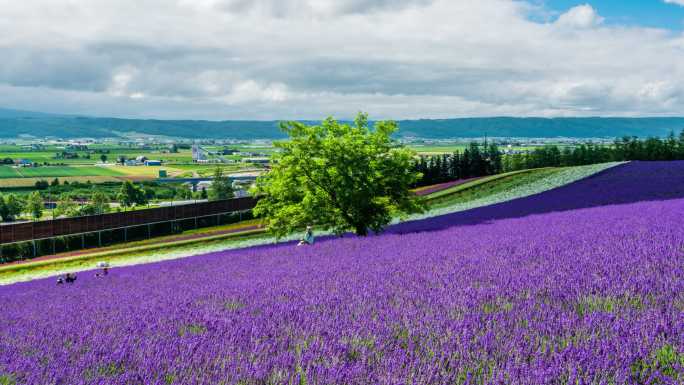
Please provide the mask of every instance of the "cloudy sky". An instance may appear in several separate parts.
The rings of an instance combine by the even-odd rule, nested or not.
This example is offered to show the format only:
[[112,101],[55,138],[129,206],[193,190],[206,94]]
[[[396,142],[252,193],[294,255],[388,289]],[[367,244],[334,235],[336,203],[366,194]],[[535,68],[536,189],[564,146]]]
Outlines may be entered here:
[[434,118],[480,116],[635,116],[684,115],[684,0],[595,0],[588,3],[564,0],[59,0],[0,0],[0,107],[103,116],[205,119],[316,119],[330,115],[346,119],[361,110],[370,112],[372,118]]

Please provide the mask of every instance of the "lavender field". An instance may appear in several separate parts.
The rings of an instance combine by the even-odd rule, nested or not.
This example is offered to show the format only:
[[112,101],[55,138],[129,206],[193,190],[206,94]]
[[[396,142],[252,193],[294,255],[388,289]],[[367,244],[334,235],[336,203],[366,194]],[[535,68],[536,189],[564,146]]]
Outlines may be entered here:
[[114,269],[105,279],[82,273],[75,284],[57,287],[52,279],[0,287],[0,384],[447,384],[667,384],[684,382],[684,162],[635,162],[615,167],[587,179],[537,195],[479,209],[396,225],[380,236],[321,240],[311,247],[298,248],[288,244],[256,247],[152,264]]

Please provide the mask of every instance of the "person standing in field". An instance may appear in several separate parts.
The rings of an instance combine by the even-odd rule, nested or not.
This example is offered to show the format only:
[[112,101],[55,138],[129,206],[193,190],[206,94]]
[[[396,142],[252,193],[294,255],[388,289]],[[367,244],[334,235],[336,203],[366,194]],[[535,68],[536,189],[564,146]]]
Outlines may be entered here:
[[302,240],[299,242],[298,246],[307,245],[311,245],[313,244],[315,239],[313,233],[312,227],[311,226],[307,226],[305,234]]

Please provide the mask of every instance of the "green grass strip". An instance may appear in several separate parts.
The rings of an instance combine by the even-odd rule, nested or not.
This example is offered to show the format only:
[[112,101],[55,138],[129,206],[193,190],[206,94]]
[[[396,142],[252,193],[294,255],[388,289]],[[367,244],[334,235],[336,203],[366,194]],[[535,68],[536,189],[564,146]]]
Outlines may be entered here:
[[444,196],[449,195],[456,193],[475,187],[488,183],[501,179],[510,177],[515,175],[529,173],[539,169],[528,169],[524,170],[521,170],[500,174],[489,176],[482,178],[466,183],[459,185],[443,190],[432,193],[425,196],[426,201],[430,201]]
[[442,194],[436,197],[432,197],[428,201],[431,208],[438,208],[488,197],[503,191],[509,191],[517,187],[532,183],[562,171],[562,168],[545,168],[541,169],[527,170],[523,172],[510,173],[506,175],[484,181],[477,180],[471,185],[461,189],[455,190],[448,194]]
[[58,258],[4,266],[0,266],[0,274],[11,273],[17,273],[22,271],[61,265],[73,262],[84,262],[96,259],[107,259],[115,257],[164,249],[181,247],[190,245],[234,238],[240,238],[263,234],[265,231],[261,229],[246,231],[205,237],[179,241],[112,250],[107,251],[68,257]]

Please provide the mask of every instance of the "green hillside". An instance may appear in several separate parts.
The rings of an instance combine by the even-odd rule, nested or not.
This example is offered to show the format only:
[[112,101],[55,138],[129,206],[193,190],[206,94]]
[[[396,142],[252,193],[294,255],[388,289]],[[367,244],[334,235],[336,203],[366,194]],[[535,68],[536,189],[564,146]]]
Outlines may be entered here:
[[[23,135],[38,137],[54,136],[64,138],[125,136],[132,133],[187,138],[230,138],[246,140],[253,139],[277,139],[285,137],[278,127],[278,121],[247,121],[155,120],[83,117],[46,114],[14,110],[0,109],[0,138],[14,138]],[[397,135],[401,137],[414,137],[438,139],[458,137],[462,138],[487,136],[494,137],[536,137],[613,138],[627,135],[643,137],[652,136],[665,136],[671,131],[679,132],[684,129],[684,118],[528,118],[495,117],[491,118],[476,118],[408,120],[399,121],[400,129]]]

